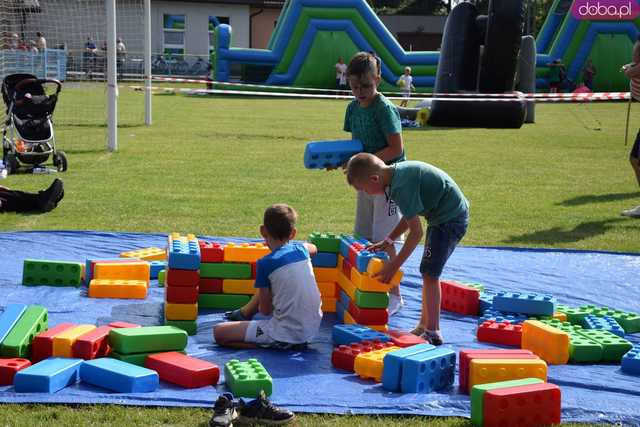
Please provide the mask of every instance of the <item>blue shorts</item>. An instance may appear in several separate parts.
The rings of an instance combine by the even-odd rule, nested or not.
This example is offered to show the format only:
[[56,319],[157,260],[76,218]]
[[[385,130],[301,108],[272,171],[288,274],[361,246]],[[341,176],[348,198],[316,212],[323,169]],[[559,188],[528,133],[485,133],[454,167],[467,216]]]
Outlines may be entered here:
[[464,213],[447,222],[437,225],[429,225],[427,228],[424,252],[420,266],[421,273],[435,279],[439,278],[447,261],[466,232],[468,225],[468,212]]

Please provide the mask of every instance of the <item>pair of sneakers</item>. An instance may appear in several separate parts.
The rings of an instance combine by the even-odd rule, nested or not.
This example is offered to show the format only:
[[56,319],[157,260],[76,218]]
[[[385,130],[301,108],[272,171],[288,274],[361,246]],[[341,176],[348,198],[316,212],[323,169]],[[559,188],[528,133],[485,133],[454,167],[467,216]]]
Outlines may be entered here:
[[263,391],[261,391],[259,397],[251,401],[246,402],[242,399],[235,401],[232,393],[225,393],[219,396],[214,405],[214,413],[209,423],[209,427],[232,427],[235,421],[239,424],[251,424],[282,425],[287,424],[295,419],[295,414],[287,409],[274,406],[268,399]]
[[443,338],[439,331],[435,331],[424,329],[422,326],[418,325],[411,332],[412,334],[420,337],[429,343],[435,346],[439,346],[443,344]]

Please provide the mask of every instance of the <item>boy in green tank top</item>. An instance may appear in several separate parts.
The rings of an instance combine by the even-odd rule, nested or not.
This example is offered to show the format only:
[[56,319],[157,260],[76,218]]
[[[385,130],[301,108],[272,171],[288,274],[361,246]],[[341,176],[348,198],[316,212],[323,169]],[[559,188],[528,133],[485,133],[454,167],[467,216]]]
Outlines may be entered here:
[[428,224],[424,251],[420,267],[423,279],[421,319],[412,333],[423,338],[434,345],[441,345],[443,341],[439,326],[441,301],[440,276],[445,264],[466,232],[468,224],[468,202],[459,187],[451,177],[443,171],[427,163],[416,161],[408,161],[387,165],[379,158],[367,153],[361,153],[352,157],[347,164],[347,182],[356,189],[372,195],[387,194],[398,206],[403,216],[397,226],[383,239],[371,245],[368,249],[375,250],[384,250],[391,245],[400,234],[409,231],[404,244],[396,257],[391,259],[376,276],[383,282],[388,282],[415,249],[424,234],[420,216],[424,216]]

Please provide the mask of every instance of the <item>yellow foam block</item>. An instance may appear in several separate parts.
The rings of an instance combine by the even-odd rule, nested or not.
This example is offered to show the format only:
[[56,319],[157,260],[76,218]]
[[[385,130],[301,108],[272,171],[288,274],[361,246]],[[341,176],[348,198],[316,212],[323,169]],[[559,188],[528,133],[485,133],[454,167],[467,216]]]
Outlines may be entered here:
[[543,360],[537,359],[471,359],[469,367],[469,391],[476,385],[511,380],[530,378],[538,378],[546,382],[547,380],[547,365]]
[[322,297],[321,299],[322,303],[322,307],[321,307],[323,312],[336,312],[336,308],[337,298],[333,297]]
[[[372,277],[380,271],[383,267],[385,263],[382,259],[376,258],[372,258],[369,262],[367,268],[367,272],[368,276]],[[388,284],[395,285],[393,286],[400,284],[403,276],[403,271],[398,270],[394,275]]]
[[376,279],[371,278],[367,273],[362,273],[358,271],[355,267],[352,267],[351,272],[351,281],[356,287],[362,291],[373,292],[387,292],[396,285],[383,283]]
[[355,373],[364,379],[370,378],[375,380],[377,382],[381,382],[383,371],[383,359],[386,354],[392,351],[399,350],[400,347],[393,346],[360,354],[355,358],[354,367]]
[[264,243],[243,243],[239,244],[229,243],[224,248],[224,262],[244,262],[253,263],[271,252],[269,248]]
[[150,266],[148,262],[144,261],[133,261],[129,262],[115,262],[111,263],[107,262],[97,262],[94,267],[93,279],[99,279],[122,280],[134,280],[147,282],[147,286],[150,278]]
[[197,319],[198,313],[198,304],[181,304],[169,303],[165,302],[165,318],[169,320],[193,320]]
[[190,233],[186,235],[183,235],[177,232],[173,232],[169,234],[168,238],[168,242],[171,243],[172,240],[181,240],[187,242],[193,240],[197,240],[197,237],[193,234]]
[[569,346],[570,340],[568,334],[560,330],[535,320],[527,320],[522,325],[522,333],[521,348],[529,350],[550,364],[566,364],[569,359]]
[[155,247],[151,247],[142,249],[129,251],[120,253],[120,258],[136,258],[147,261],[158,260],[166,260],[167,256],[166,250]]
[[553,315],[553,318],[557,319],[563,322],[567,322],[567,315],[564,313],[559,312],[555,312]]
[[345,275],[340,272],[338,275],[338,280],[337,282],[339,287],[349,296],[351,300],[355,300],[356,287],[355,286]]
[[78,337],[97,328],[95,325],[87,324],[81,324],[69,329],[68,329],[57,335],[53,339],[53,349],[52,356],[69,358],[73,357],[72,347]]
[[89,298],[109,298],[132,299],[142,299],[146,298],[148,289],[148,282],[141,280],[123,280],[101,279],[93,279],[90,283],[88,293]]
[[385,333],[388,332],[388,325],[384,324],[386,325],[362,325],[372,329],[381,332]]
[[320,294],[323,297],[336,297],[338,294],[338,287],[336,283],[337,282],[317,282]]
[[252,295],[256,293],[257,289],[254,287],[255,281],[254,279],[223,279],[223,293],[228,294],[237,294]]
[[337,282],[338,278],[338,268],[330,268],[314,267],[313,269],[315,277],[317,282]]

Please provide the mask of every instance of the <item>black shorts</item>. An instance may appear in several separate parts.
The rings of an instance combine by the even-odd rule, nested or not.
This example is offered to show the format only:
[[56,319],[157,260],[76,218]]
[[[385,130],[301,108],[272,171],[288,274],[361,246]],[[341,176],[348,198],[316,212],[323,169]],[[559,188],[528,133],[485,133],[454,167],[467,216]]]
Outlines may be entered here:
[[630,154],[630,158],[639,159],[640,159],[640,130],[639,130],[632,148]]

